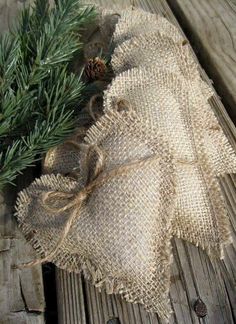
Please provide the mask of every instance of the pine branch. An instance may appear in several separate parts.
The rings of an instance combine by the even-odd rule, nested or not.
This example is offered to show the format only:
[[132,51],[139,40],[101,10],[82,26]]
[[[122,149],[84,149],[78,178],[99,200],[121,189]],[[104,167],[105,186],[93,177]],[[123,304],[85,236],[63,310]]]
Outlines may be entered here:
[[9,34],[5,34],[1,36],[0,37],[0,99],[5,91],[9,89],[9,88],[13,83],[15,79],[15,73],[14,73],[19,62],[20,54],[20,44],[18,38],[14,38]]
[[27,93],[22,92],[19,90],[15,93],[10,90],[7,91],[2,99],[1,107],[0,134],[0,138],[8,136],[23,124],[27,121],[30,111],[31,113],[35,104],[36,98],[33,96],[33,92]]
[[81,94],[84,87],[79,78],[68,71],[68,65],[76,52],[81,50],[82,45],[79,41],[79,32],[84,25],[94,18],[95,13],[93,8],[81,7],[79,0],[57,0],[54,9],[49,8],[48,0],[35,0],[34,6],[23,10],[18,26],[0,39],[0,142],[1,146],[0,161],[0,189],[8,182],[13,182],[18,173],[38,159],[38,156],[50,148],[60,143],[72,132],[75,119],[75,111],[82,99]]
[[[22,51],[31,55],[29,56],[25,55],[25,64],[31,62],[32,65],[44,66],[42,67],[47,69],[49,65],[56,64],[71,60],[75,52],[79,50],[78,34],[81,27],[95,17],[95,13],[92,7],[83,8],[78,0],[57,0],[55,8],[49,11],[43,0],[43,5],[40,0],[36,0],[35,3],[35,9],[33,14],[31,16],[29,8],[25,9],[22,13],[20,23],[17,32],[20,38],[22,46]],[[45,12],[44,16],[40,16],[41,11]]]
[[33,165],[40,157],[36,158],[36,156],[45,153],[48,149],[61,143],[66,137],[70,135],[74,125],[71,119],[71,112],[65,114],[63,110],[56,120],[55,115],[52,114],[50,119],[47,122],[45,121],[40,124],[36,123],[35,127],[29,135],[13,142],[12,146],[8,148],[5,154],[1,153],[0,156],[0,191],[8,183],[14,184],[13,180],[14,181],[18,174],[20,174],[25,168]]

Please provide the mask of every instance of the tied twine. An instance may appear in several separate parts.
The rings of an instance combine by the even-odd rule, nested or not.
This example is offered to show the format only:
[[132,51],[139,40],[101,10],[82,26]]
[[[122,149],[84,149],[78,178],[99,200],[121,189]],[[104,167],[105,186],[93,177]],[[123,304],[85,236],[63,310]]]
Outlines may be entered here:
[[[120,166],[109,171],[104,171],[105,159],[106,156],[104,151],[96,145],[93,145],[88,147],[86,156],[85,165],[88,169],[87,175],[88,173],[87,185],[77,193],[72,193],[52,191],[45,193],[42,197],[42,204],[47,210],[53,213],[58,214],[74,208],[65,224],[60,237],[56,245],[51,252],[47,254],[44,258],[38,258],[31,262],[16,265],[16,268],[27,268],[44,263],[52,259],[58,252],[67,236],[74,221],[80,217],[81,213],[81,209],[83,204],[94,190],[111,180],[119,176],[126,175],[131,171],[145,166],[151,163],[156,162],[159,158],[156,154],[140,159],[132,161],[131,162]],[[131,109],[129,103],[122,99],[115,102],[115,109],[120,112]],[[64,207],[51,207],[51,199],[64,199],[71,200]],[[89,166],[92,155],[95,151],[97,157],[94,169],[91,176],[89,173]],[[87,145],[83,144],[80,144],[75,141],[71,140],[64,144],[75,146],[78,150]]]

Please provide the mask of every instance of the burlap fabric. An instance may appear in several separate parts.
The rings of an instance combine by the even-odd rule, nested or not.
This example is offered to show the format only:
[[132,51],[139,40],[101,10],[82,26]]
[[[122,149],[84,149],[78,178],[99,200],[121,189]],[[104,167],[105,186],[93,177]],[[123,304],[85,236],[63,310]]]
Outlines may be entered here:
[[[43,173],[48,174],[52,173],[57,174],[59,173],[63,175],[70,176],[74,175],[77,177],[80,160],[80,153],[77,148],[72,145],[63,144],[49,150],[46,155],[43,165]],[[81,142],[86,132],[86,128],[79,128],[76,132],[77,133],[68,140]]]
[[[207,250],[210,255],[222,256],[221,245],[229,240],[229,223],[224,201],[215,175],[219,173],[220,169],[227,166],[221,164],[222,158],[219,152],[219,148],[229,163],[228,170],[235,164],[235,158],[228,144],[223,146],[221,142],[216,142],[214,136],[214,145],[209,146],[212,151],[209,155],[207,144],[204,139],[207,134],[211,134],[213,130],[206,125],[209,120],[202,124],[201,119],[208,116],[203,116],[204,110],[200,108],[201,104],[199,97],[202,97],[201,88],[193,82],[191,87],[176,75],[163,68],[150,66],[146,67],[134,68],[118,75],[104,95],[104,111],[111,109],[114,98],[121,97],[133,103],[133,107],[142,118],[149,121],[150,127],[157,130],[161,130],[170,144],[176,161],[177,175],[176,191],[177,195],[173,233],[176,236],[196,244]],[[219,123],[215,132],[219,133]]]
[[125,10],[121,12],[119,22],[116,26],[116,28],[113,36],[113,40],[115,44],[119,44],[126,40],[130,39],[141,34],[145,31],[145,33],[151,33],[155,31],[159,33],[163,36],[170,37],[176,42],[181,42],[185,39],[179,32],[177,28],[166,19],[161,16],[143,11],[144,10],[130,8]]
[[193,79],[199,76],[197,65],[190,51],[189,45],[181,42],[179,43],[174,42],[171,37],[164,36],[158,31],[145,34],[146,30],[144,29],[140,35],[123,42],[118,46],[116,47],[112,56],[112,66],[116,74],[118,74],[134,67],[150,65],[157,67],[165,67],[171,71],[169,72],[174,72],[188,77],[186,78]]
[[[175,174],[168,145],[157,132],[152,132],[131,113],[124,113],[110,112],[99,120],[88,132],[85,139],[85,148],[97,146],[105,153],[106,158],[102,173],[120,166],[152,157],[152,160],[132,168],[123,174],[107,181],[92,192],[84,203],[69,232],[58,252],[48,260],[65,269],[78,272],[82,269],[87,277],[98,287],[106,286],[107,292],[114,293],[121,293],[129,301],[143,303],[147,309],[157,312],[163,317],[167,317],[170,310],[168,299],[171,254],[170,247],[170,226],[173,213]],[[65,212],[56,213],[45,208],[42,199],[43,194],[49,191],[57,192],[76,193],[82,188],[86,181],[85,167],[81,167],[87,158],[86,149],[81,154],[79,173],[85,176],[80,181],[73,181],[60,175],[46,175],[37,180],[28,188],[20,193],[17,202],[17,216],[19,224],[25,234],[30,240],[40,257],[47,255],[55,247],[68,217],[68,213],[72,213],[77,207],[76,205]],[[68,203],[68,198],[60,199],[51,197],[49,206],[60,207]],[[91,163],[96,163],[96,154]],[[93,169],[90,164],[89,170]]]
[[[202,81],[188,44],[178,30],[164,18],[138,10],[128,9],[120,13],[120,18],[114,30],[114,21],[118,16],[107,12],[100,17],[99,37],[108,42],[112,30],[114,51],[111,62],[116,76],[104,95],[104,116],[87,131],[84,139],[81,131],[71,138],[73,143],[62,145],[48,152],[44,165],[44,171],[55,174],[41,177],[19,195],[17,203],[17,218],[23,231],[37,252],[38,257],[53,262],[58,266],[69,271],[82,272],[98,287],[106,287],[107,292],[121,293],[128,301],[143,303],[148,310],[157,312],[162,318],[167,318],[170,311],[168,296],[171,257],[170,240],[173,235],[193,243],[205,249],[210,256],[223,256],[223,246],[230,241],[230,227],[225,205],[217,177],[236,170],[235,154],[220,126],[208,102],[213,91]],[[101,179],[105,173],[121,167],[128,167],[127,171],[110,178],[92,190],[83,192],[92,179]],[[117,111],[117,104],[120,100],[133,108],[128,111]],[[56,194],[45,201],[43,197],[51,191]],[[108,33],[106,24],[112,24]],[[68,228],[68,235],[61,235]],[[86,50],[90,51],[94,46],[88,46]],[[68,227],[68,219],[72,221]]]
[[192,83],[194,81],[198,81],[203,94],[206,99],[210,98],[214,92],[212,90],[200,77],[197,63],[194,59],[189,45],[186,40],[176,43],[171,37],[163,36],[158,31],[145,34],[146,30],[145,27],[140,35],[123,42],[118,46],[116,47],[112,56],[112,67],[115,73],[119,74],[127,70],[137,67],[152,66],[156,68],[163,67],[172,73],[176,73],[179,78],[184,78],[186,82]]

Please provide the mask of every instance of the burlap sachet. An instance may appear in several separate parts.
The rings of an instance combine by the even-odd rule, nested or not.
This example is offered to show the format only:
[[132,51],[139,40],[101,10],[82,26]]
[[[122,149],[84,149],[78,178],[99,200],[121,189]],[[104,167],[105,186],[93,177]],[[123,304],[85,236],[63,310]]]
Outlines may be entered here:
[[[129,8],[125,10],[121,11],[119,21],[116,25],[113,37],[113,41],[115,45],[115,50],[112,57],[112,65],[116,73],[119,73],[126,70],[127,65],[131,68],[138,66],[140,64],[144,66],[148,64],[160,66],[162,61],[164,66],[172,71],[177,67],[182,71],[184,75],[187,74],[191,81],[200,77],[198,70],[197,64],[193,58],[188,42],[184,36],[180,33],[178,29],[165,18],[161,16],[144,11],[140,9]],[[201,79],[200,86],[206,98],[210,98],[213,94],[212,89]],[[124,64],[122,68],[122,63]]]
[[[170,244],[171,231],[170,226],[172,220],[175,185],[175,173],[168,145],[159,133],[150,130],[131,112],[115,112],[108,113],[89,129],[82,147],[79,173],[83,175],[82,180],[74,181],[60,175],[46,175],[37,180],[28,188],[20,193],[17,202],[17,218],[20,226],[41,258],[53,262],[61,268],[77,272],[83,270],[86,277],[90,278],[95,285],[99,287],[105,286],[108,293],[121,293],[127,301],[143,303],[146,308],[159,314],[162,318],[167,318],[170,311],[168,297],[171,255]],[[74,212],[76,214],[68,233],[59,245],[60,238],[67,225],[68,220]],[[87,190],[87,195],[81,203],[78,197],[88,183],[93,187]],[[85,170],[91,170],[100,169],[100,173],[92,172],[92,178],[88,181]],[[92,186],[94,176],[99,185]],[[109,172],[115,172],[114,176],[109,176]]]
[[118,74],[124,71],[129,70],[135,67],[151,66],[153,70],[162,67],[175,74],[177,80],[183,78],[189,84],[184,84],[189,93],[188,97],[193,101],[189,112],[194,111],[196,116],[200,120],[199,124],[201,127],[203,138],[202,144],[211,165],[217,176],[227,173],[232,173],[236,172],[236,165],[235,154],[221,128],[218,121],[213,112],[208,102],[213,93],[209,86],[201,79],[197,65],[190,51],[189,45],[182,45],[174,43],[171,38],[163,37],[158,32],[151,34],[143,35],[136,37],[124,42],[116,48],[112,58],[112,64],[114,71]]
[[[235,154],[208,102],[213,93],[212,89],[201,79],[196,62],[193,58],[188,42],[183,38],[177,29],[164,18],[138,9],[133,10],[131,9],[121,12],[121,17],[115,29],[114,36],[114,42],[120,44],[115,49],[112,59],[112,65],[115,72],[119,74],[124,71],[137,67],[144,67],[150,65],[154,69],[162,66],[171,72],[176,74],[178,79],[183,77],[188,83],[185,87],[187,87],[189,92],[188,99],[192,101],[190,111],[185,114],[186,118],[190,118],[189,113],[194,113],[199,120],[198,125],[201,127],[192,127],[192,131],[197,131],[202,132],[202,139],[201,144],[204,148],[208,162],[216,176],[222,175],[226,173],[236,173],[236,163]],[[154,29],[150,32],[145,23],[153,19]],[[160,26],[157,22],[160,17]]]
[[211,144],[211,154],[203,137],[207,134],[211,134],[212,129],[201,123],[201,118],[206,117],[201,110],[200,99],[204,103],[202,91],[198,84],[193,82],[191,86],[176,74],[170,72],[164,68],[150,66],[134,68],[118,75],[105,93],[104,111],[111,109],[113,99],[120,96],[131,102],[134,108],[141,117],[149,122],[151,128],[161,131],[169,142],[173,151],[176,165],[176,195],[175,219],[173,223],[173,235],[189,241],[207,250],[209,255],[223,256],[222,245],[230,241],[229,222],[225,204],[216,175],[218,175],[219,169],[226,165],[221,163],[222,159],[218,149],[225,153],[224,157],[229,162],[228,171],[234,170],[235,160],[234,153],[218,124],[217,132],[226,140],[223,146],[219,141],[214,143],[215,147],[214,152]]
[[117,75],[104,93],[104,111],[112,110],[114,98],[121,97],[132,103],[132,106],[142,119],[147,120],[151,129],[160,130],[169,142],[172,147],[175,157],[192,161],[195,157],[194,153],[191,129],[186,120],[186,109],[188,109],[188,90],[185,83],[175,75],[164,68],[156,66],[146,66],[142,67],[134,68]]

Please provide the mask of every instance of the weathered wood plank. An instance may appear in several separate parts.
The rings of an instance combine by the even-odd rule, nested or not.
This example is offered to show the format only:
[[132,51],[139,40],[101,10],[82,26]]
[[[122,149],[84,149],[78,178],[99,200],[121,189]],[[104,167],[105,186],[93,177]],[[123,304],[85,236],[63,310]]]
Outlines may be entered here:
[[[235,244],[226,248],[226,256],[224,261],[210,261],[206,254],[199,249],[183,241],[177,239],[173,241],[174,262],[172,268],[172,281],[170,294],[174,312],[170,322],[182,324],[199,323],[220,324],[227,323],[233,323],[236,316],[235,307],[235,278],[236,274],[235,270],[236,262]],[[58,292],[63,292],[58,297],[58,303],[60,311],[59,322],[61,324],[89,323],[92,324],[116,323],[127,324],[153,324],[162,323],[159,318],[155,315],[145,312],[142,306],[129,304],[125,302],[118,296],[108,296],[104,292],[100,293],[79,275],[71,275],[61,270],[57,270],[58,272],[57,282]],[[234,147],[236,149],[236,131],[223,106],[216,93],[211,100],[211,105],[218,117],[224,130]],[[146,10],[161,14],[167,17],[178,26],[177,22],[165,0],[136,0],[135,4]],[[229,212],[234,229],[235,227],[236,194],[235,187],[236,177],[226,176],[222,181],[222,186],[225,192],[227,199]],[[208,313],[206,318],[202,320],[197,317],[193,309],[193,302],[200,296],[207,305]],[[129,1],[117,1],[112,3],[108,0],[101,0],[95,2],[110,8],[124,7],[129,5]],[[75,286],[71,286],[71,276],[74,276],[74,284],[80,288],[79,292],[78,300],[83,299],[82,314],[80,304],[72,304]],[[201,70],[202,77],[210,84],[212,84],[203,70]],[[76,307],[75,316],[70,315]],[[119,321],[115,321],[118,317]]]
[[[9,187],[0,194],[0,324],[40,324],[44,323],[44,313],[45,307],[41,267],[37,267],[30,269],[18,270],[11,267],[16,264],[29,261],[34,257],[33,251],[26,241],[21,233],[17,228],[13,214],[16,191],[28,185],[33,179],[30,170],[25,176],[20,179],[18,188]],[[16,16],[25,3],[33,2],[33,0],[28,1],[20,0],[0,0],[0,33],[8,29],[8,25],[14,22]]]
[[189,39],[196,49],[201,62],[208,74],[214,81],[215,87],[217,91],[226,105],[230,115],[236,122],[236,112],[235,108],[236,100],[236,28],[236,2],[233,0],[213,0],[209,1],[201,0],[168,0],[168,2],[184,28]]
[[[73,273],[70,274],[64,271],[57,271],[56,278],[57,282],[60,282],[60,289],[57,289],[57,297],[60,302],[58,305],[58,316],[60,323],[71,323],[69,322],[75,323],[86,324],[86,311],[87,305],[84,304],[86,303],[83,286],[83,282],[81,277]],[[78,314],[79,316],[79,323],[78,320]],[[68,304],[68,300],[70,301]]]
[[25,4],[32,2],[34,1],[32,0],[0,0],[0,33],[6,31],[11,24],[14,23],[15,19],[19,13],[19,10],[21,10]]
[[[13,214],[13,209],[14,205],[16,188],[9,187],[1,194],[0,209],[0,240],[1,244],[0,257],[0,323],[13,324],[18,323],[22,324],[35,323],[44,323],[44,311],[45,307],[41,267],[37,267],[30,269],[24,269],[22,270],[14,269],[14,265],[24,262],[30,261],[34,256],[34,252],[18,229]],[[28,173],[20,182],[19,189],[29,184],[32,180],[32,176]]]

